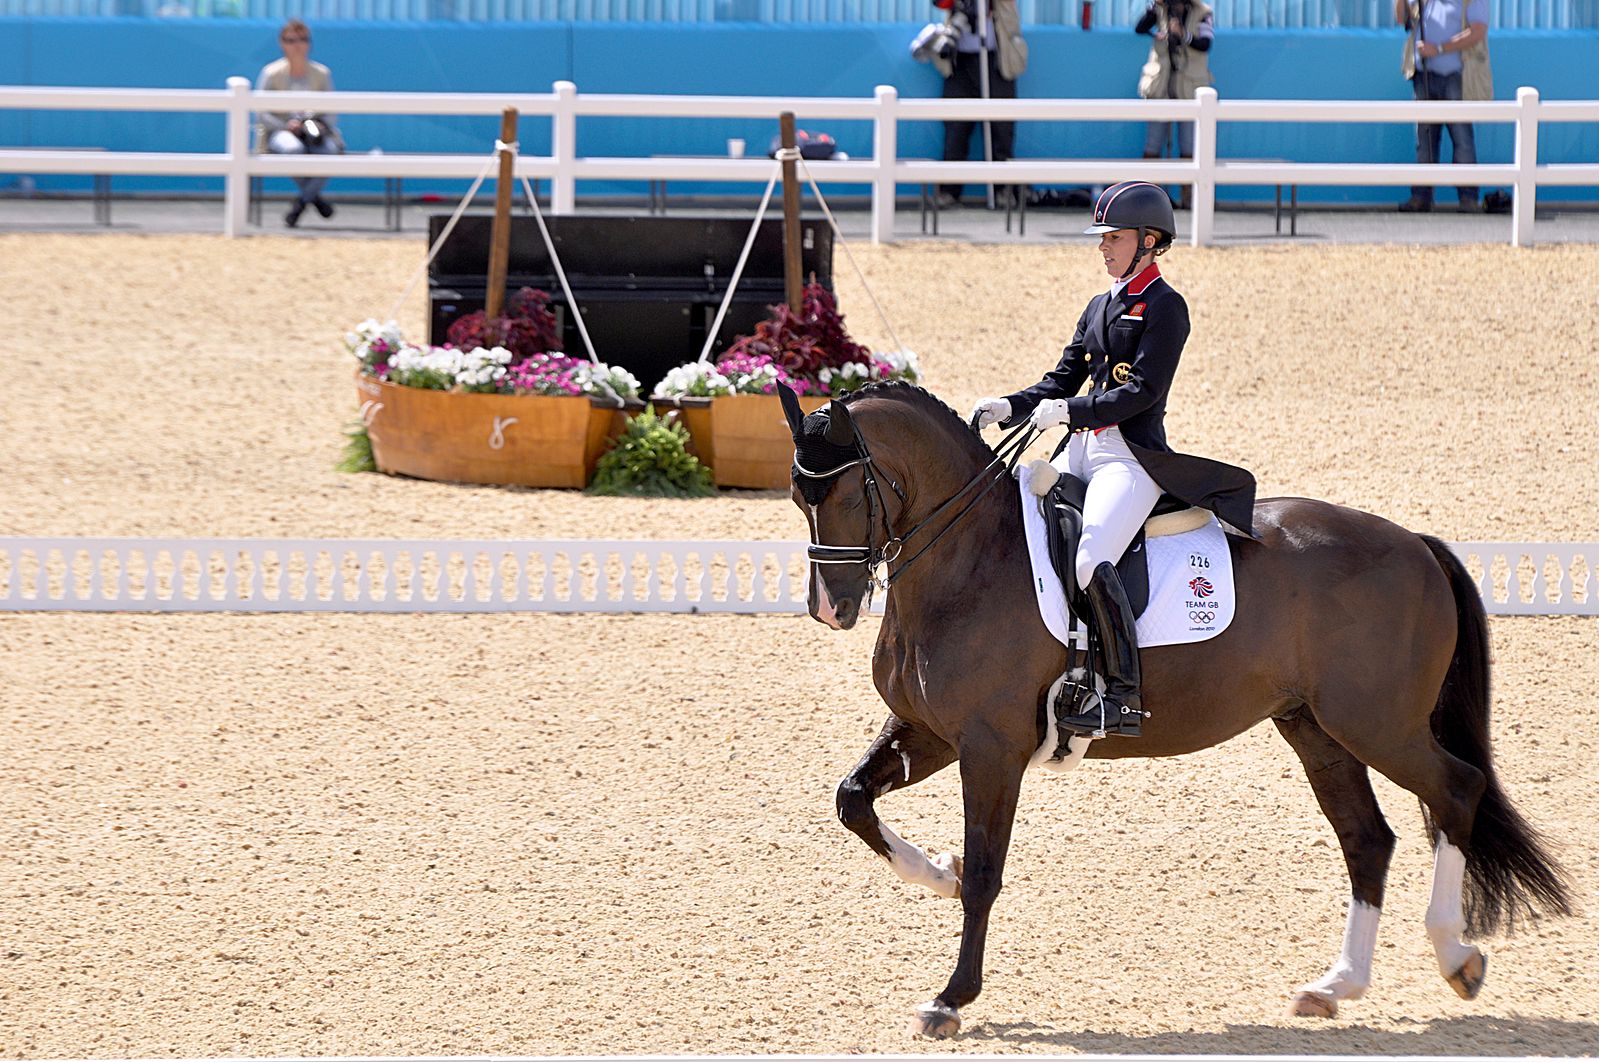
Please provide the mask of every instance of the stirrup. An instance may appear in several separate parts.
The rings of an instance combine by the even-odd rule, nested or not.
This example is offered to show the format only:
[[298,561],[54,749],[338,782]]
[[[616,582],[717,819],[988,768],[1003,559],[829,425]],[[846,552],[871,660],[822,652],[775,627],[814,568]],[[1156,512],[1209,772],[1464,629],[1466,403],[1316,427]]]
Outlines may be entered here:
[[1058,729],[1064,737],[1067,732],[1096,739],[1112,736],[1141,737],[1141,723],[1150,713],[1121,705],[1094,690],[1076,702],[1077,711],[1071,715],[1058,714],[1056,720]]

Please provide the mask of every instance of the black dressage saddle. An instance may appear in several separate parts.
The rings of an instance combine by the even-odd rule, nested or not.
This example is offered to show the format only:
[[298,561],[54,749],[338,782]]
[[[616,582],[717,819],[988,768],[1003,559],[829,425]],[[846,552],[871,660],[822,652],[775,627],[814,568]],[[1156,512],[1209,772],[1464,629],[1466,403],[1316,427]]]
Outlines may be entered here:
[[[1050,560],[1062,583],[1069,608],[1074,617],[1088,619],[1088,613],[1082,587],[1077,585],[1075,558],[1083,527],[1082,510],[1086,494],[1086,482],[1075,475],[1062,473],[1041,501],[1045,508]],[[1137,534],[1115,566],[1135,616],[1141,616],[1147,607],[1149,596],[1149,574],[1145,544],[1145,529],[1141,526]],[[1163,494],[1151,513],[1151,517],[1188,509],[1189,505],[1168,494]]]

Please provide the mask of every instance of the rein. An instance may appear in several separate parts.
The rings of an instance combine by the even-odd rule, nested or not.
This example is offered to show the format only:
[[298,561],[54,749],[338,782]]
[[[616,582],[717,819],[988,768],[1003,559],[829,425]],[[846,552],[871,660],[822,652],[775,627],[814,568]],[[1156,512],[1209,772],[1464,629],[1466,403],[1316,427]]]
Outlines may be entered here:
[[[898,560],[907,542],[929,525],[976,486],[983,484],[982,488],[964,504],[951,520],[913,554],[882,578],[872,575],[872,584],[886,590],[950,530],[996,485],[1012,473],[1021,455],[1040,433],[1028,421],[1017,426],[1004,436],[995,450],[995,457],[931,513],[901,535],[896,536],[889,524],[878,477],[885,479],[903,503],[907,500],[904,492],[896,482],[880,472],[858,427],[852,423],[856,446],[861,456],[825,472],[813,472],[800,465],[796,456],[795,469],[806,478],[829,479],[857,466],[862,467],[868,506],[868,541],[863,546],[843,546],[812,543],[807,547],[807,558],[813,564],[864,564],[873,572]],[[872,544],[880,522],[887,537],[882,546]]]

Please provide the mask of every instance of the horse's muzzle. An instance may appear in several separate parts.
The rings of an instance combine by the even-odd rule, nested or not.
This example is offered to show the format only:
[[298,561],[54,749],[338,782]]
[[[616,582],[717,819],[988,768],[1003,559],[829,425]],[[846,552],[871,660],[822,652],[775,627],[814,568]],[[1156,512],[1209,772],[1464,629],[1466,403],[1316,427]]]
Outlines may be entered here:
[[859,615],[859,599],[850,597],[842,598],[835,602],[830,596],[825,579],[818,573],[813,576],[813,591],[811,596],[810,609],[813,618],[836,630],[847,630],[853,627]]

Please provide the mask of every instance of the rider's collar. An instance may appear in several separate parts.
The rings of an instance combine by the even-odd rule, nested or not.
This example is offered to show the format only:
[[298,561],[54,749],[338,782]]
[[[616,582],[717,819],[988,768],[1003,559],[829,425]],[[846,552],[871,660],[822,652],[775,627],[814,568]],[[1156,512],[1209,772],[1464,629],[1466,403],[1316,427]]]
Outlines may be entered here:
[[[1158,264],[1153,261],[1139,273],[1125,283],[1126,294],[1136,297],[1142,294],[1160,275]],[[1112,284],[1112,297],[1118,296],[1124,291],[1120,281]]]

